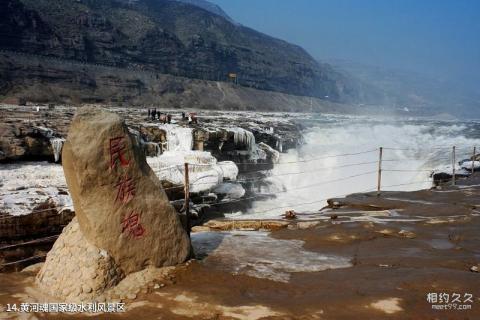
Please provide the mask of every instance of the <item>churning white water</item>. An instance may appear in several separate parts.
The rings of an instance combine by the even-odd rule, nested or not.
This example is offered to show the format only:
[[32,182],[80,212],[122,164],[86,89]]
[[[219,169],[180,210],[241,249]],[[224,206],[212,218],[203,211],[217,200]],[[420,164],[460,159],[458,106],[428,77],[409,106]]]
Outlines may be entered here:
[[293,209],[299,212],[317,210],[326,205],[326,198],[337,197],[356,192],[375,191],[377,186],[377,175],[380,146],[384,147],[381,190],[415,190],[432,187],[432,182],[430,176],[433,169],[451,164],[452,146],[456,146],[456,159],[460,160],[471,157],[473,146],[480,144],[479,125],[475,123],[459,123],[418,120],[396,122],[355,117],[339,116],[323,117],[314,121],[311,128],[305,133],[305,144],[297,149],[281,155],[280,163],[276,165],[268,179],[272,184],[261,188],[262,193],[275,195],[275,198],[265,201],[256,201],[250,213],[254,217],[276,216],[288,209]]

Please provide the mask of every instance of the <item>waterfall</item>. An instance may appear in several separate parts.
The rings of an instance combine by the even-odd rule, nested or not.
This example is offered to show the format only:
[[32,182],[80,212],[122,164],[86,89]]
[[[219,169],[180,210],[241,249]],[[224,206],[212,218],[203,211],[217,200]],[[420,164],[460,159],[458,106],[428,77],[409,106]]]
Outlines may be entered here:
[[51,138],[50,141],[53,151],[54,155],[55,162],[59,162],[58,161],[60,158],[60,156],[65,139],[61,138]]
[[167,141],[168,145],[167,146],[167,151],[189,151],[193,149],[193,128],[186,128],[178,126],[165,124],[159,127],[166,131]]

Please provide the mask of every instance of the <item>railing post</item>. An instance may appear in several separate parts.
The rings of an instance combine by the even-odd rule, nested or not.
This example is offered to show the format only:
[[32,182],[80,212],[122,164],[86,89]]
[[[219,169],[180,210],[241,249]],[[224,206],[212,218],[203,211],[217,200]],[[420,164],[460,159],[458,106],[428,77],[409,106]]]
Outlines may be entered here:
[[382,165],[383,147],[380,147],[379,150],[379,157],[378,166],[377,183],[377,196],[380,196],[381,188],[381,183]]
[[476,156],[476,146],[474,146],[473,149],[472,164],[471,171],[473,175],[475,167],[474,165]]
[[190,201],[189,186],[189,167],[188,163],[185,163],[184,166],[185,173],[184,190],[185,195],[184,200],[184,205],[186,217],[187,228],[187,232],[190,237],[191,226],[190,224],[189,205]]
[[452,185],[455,186],[456,184],[456,178],[455,176],[456,172],[455,168],[456,160],[456,154],[455,150],[456,148],[457,147],[453,146],[452,151]]

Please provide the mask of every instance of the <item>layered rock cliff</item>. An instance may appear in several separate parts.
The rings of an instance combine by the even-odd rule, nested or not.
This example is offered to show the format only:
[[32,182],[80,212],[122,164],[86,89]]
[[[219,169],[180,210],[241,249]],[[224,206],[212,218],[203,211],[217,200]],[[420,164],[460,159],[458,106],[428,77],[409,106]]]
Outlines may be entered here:
[[[188,3],[164,0],[117,1],[113,0],[67,0],[63,1],[43,0],[3,0],[0,5],[0,49],[9,52],[19,52],[59,59],[54,70],[43,68],[42,61],[35,71],[38,80],[35,85],[61,83],[61,88],[73,84],[79,91],[95,89],[95,77],[89,69],[88,78],[82,71],[64,72],[63,66],[71,61],[84,63],[90,67],[97,65],[110,66],[127,70],[152,72],[154,77],[160,77],[165,74],[190,78],[227,82],[234,81],[241,86],[298,95],[312,96],[334,101],[351,101],[357,98],[356,91],[347,78],[326,64],[320,64],[301,48],[281,40],[276,39],[235,23],[224,17]],[[24,83],[26,75],[18,72],[24,65],[13,60],[3,61],[0,88],[0,94],[8,97],[20,82],[30,89],[33,85]],[[113,88],[117,82],[125,82],[121,75],[111,78]],[[108,93],[101,93],[99,99],[103,100],[108,97]],[[232,73],[237,75],[236,81],[227,76]],[[142,95],[143,88],[139,89],[135,96]]]

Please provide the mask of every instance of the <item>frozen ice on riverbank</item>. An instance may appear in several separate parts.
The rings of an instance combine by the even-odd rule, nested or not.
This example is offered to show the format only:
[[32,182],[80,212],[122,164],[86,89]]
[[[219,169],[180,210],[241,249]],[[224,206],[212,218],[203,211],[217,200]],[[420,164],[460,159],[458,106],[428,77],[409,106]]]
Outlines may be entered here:
[[0,167],[0,212],[4,212],[13,215],[23,215],[31,213],[36,206],[51,199],[60,212],[63,209],[73,209],[73,205],[70,196],[68,195],[66,183],[62,167],[61,165],[44,162],[29,162],[18,164],[5,164]]
[[236,165],[232,161],[218,162],[209,152],[197,151],[167,151],[158,157],[148,157],[147,161],[156,174],[161,180],[165,180],[177,185],[183,185],[185,177],[184,163],[189,163],[189,169],[190,191],[194,193],[208,191],[213,189],[223,182],[224,179],[232,180],[236,180],[238,169]]
[[193,146],[193,129],[188,127],[183,127],[171,124],[164,124],[159,126],[159,128],[165,130],[167,139],[167,151],[188,151],[192,150]]
[[207,265],[227,270],[233,273],[239,273],[259,278],[264,278],[281,282],[288,282],[292,273],[299,272],[317,272],[329,269],[342,268],[347,268],[352,266],[350,258],[330,255],[305,250],[303,246],[304,242],[300,240],[284,240],[271,238],[267,232],[237,232],[206,232],[192,233],[191,237],[194,250],[199,257],[208,256],[202,261]]
[[[63,209],[73,209],[72,201],[69,195],[62,167],[61,165],[45,162],[26,162],[15,164],[3,164],[0,168],[0,212],[16,215],[23,215],[31,213],[37,205],[50,200],[60,212]],[[190,172],[191,192],[197,192],[208,191],[220,185],[224,179],[235,181],[239,170],[234,163],[229,161],[219,162],[208,152],[193,151],[185,152],[173,152],[167,151],[162,157],[146,158],[149,164],[160,179],[169,181],[175,184],[183,185],[184,177],[184,162],[192,163]]]

